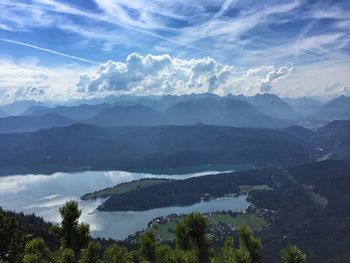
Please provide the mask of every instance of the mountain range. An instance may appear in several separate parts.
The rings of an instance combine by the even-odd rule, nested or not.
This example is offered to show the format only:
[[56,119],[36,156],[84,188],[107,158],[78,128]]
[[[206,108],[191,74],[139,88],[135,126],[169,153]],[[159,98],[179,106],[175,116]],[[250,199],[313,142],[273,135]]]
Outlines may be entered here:
[[125,107],[117,106],[112,107],[99,113],[95,116],[91,118],[84,121],[86,123],[103,127],[124,126],[150,126],[163,125],[168,123],[167,119],[159,112],[149,107],[144,106],[137,104],[136,105],[126,106]]
[[283,98],[283,102],[284,101],[290,105],[293,109],[295,111],[303,116],[308,116],[313,114],[320,108],[325,104],[315,99],[308,97],[302,97],[300,98]]
[[0,110],[4,112],[9,116],[14,116],[19,115],[26,111],[29,107],[34,106],[46,106],[46,104],[42,102],[31,100],[23,100],[21,101],[15,101],[15,102],[3,105],[0,105]]
[[101,104],[95,105],[82,104],[77,106],[59,106],[52,108],[45,107],[41,106],[32,106],[23,113],[22,115],[29,116],[40,116],[49,113],[55,113],[73,120],[77,120],[77,121],[86,119],[90,118],[103,111],[111,107],[112,107],[112,105],[105,103]]
[[19,167],[25,167],[30,170],[43,169],[64,170],[85,169],[122,169],[129,170],[177,167],[210,164],[231,164],[250,163],[256,166],[283,165],[285,166],[324,159],[339,159],[350,160],[350,126],[349,121],[335,121],[317,130],[311,130],[298,126],[293,126],[281,129],[251,128],[240,128],[208,125],[156,126],[148,127],[136,126],[103,128],[86,124],[76,124],[66,127],[57,127],[29,133],[0,134],[0,160],[1,174]]
[[6,117],[9,115],[5,112],[0,110],[0,118]]
[[40,167],[46,168],[52,166],[55,171],[65,169],[126,169],[161,168],[178,167],[207,164],[232,164],[251,163],[258,166],[275,165],[287,165],[309,161],[314,150],[308,142],[303,139],[283,130],[277,129],[247,128],[238,128],[218,126],[198,125],[183,126],[125,127],[102,128],[85,124],[75,124],[68,127],[57,127],[30,133],[4,134],[0,135],[0,166],[3,172],[9,168],[27,167],[27,170],[34,170]]
[[[350,119],[350,98],[343,96],[337,98],[324,105],[310,98],[292,99],[285,99],[296,108],[294,108],[276,95],[266,94],[261,94],[251,97],[229,95],[222,97],[209,93],[178,96],[169,95],[161,97],[150,96],[138,98],[132,97],[122,97],[118,101],[115,97],[112,103],[90,104],[83,104],[70,106],[64,105],[57,106],[47,105],[39,102],[31,101],[16,102],[12,104],[1,106],[0,108],[4,113],[0,114],[0,133],[6,133],[36,131],[43,128],[68,126],[74,123],[84,123],[103,127],[126,126],[186,125],[200,124],[238,127],[281,128],[300,124],[309,127],[315,127],[323,125],[332,120]],[[13,113],[17,113],[24,110],[18,117],[8,115],[6,109]],[[306,109],[304,114],[300,113],[301,109]],[[314,112],[307,116],[306,112]]]
[[233,97],[240,100],[246,101],[255,107],[263,113],[274,118],[292,120],[299,118],[301,115],[295,111],[290,105],[277,96],[272,94],[259,94],[250,97],[242,96],[243,95]]
[[167,118],[173,123],[179,125],[199,123],[228,126],[239,127],[280,127],[289,125],[288,121],[276,119],[264,114],[249,103],[242,100],[232,99],[226,99],[218,100],[211,98],[203,98],[205,99],[191,100],[179,102],[167,109],[164,113]]
[[340,96],[330,101],[321,107],[312,114],[312,117],[318,119],[334,120],[341,119],[339,120],[349,119],[350,111],[350,97],[342,96]]
[[41,116],[27,117],[29,116],[12,116],[0,118],[0,133],[14,133],[29,132],[36,131],[40,129],[55,127],[60,127],[72,125],[75,122],[70,119],[61,116],[55,113],[48,113]]

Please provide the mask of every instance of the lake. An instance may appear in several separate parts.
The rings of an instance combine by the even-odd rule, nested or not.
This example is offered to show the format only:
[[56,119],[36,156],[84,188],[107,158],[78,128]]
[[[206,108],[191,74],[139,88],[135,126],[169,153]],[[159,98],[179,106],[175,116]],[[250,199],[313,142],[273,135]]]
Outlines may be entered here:
[[209,202],[202,202],[188,206],[180,207],[182,206],[160,208],[144,211],[110,212],[102,212],[95,210],[102,200],[97,200],[81,201],[80,197],[86,193],[123,183],[144,178],[162,178],[183,179],[211,174],[220,173],[217,171],[212,171],[182,174],[173,175],[163,174],[138,173],[119,171],[85,171],[87,172],[67,173],[57,173],[50,175],[16,175],[0,177],[0,206],[5,209],[19,211],[26,213],[34,213],[48,221],[55,222],[60,222],[60,218],[58,208],[64,204],[67,200],[77,200],[82,211],[81,221],[89,223],[91,227],[92,235],[96,237],[123,239],[129,235],[146,228],[149,221],[158,216],[164,216],[173,213],[188,213],[192,211],[209,212],[225,210],[240,211],[246,209],[249,205],[245,196],[216,199]]

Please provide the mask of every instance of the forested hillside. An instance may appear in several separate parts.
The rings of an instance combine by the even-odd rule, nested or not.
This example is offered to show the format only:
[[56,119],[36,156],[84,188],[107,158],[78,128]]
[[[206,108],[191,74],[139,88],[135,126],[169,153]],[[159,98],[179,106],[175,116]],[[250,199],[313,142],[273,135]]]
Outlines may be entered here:
[[[222,247],[214,248],[211,244],[211,238],[205,233],[209,223],[200,213],[191,213],[175,227],[176,245],[172,247],[158,242],[153,232],[147,232],[142,235],[133,249],[127,248],[119,243],[109,241],[110,245],[101,247],[100,241],[91,239],[89,232],[89,225],[78,222],[81,213],[76,202],[69,200],[60,210],[62,221],[60,225],[36,224],[41,220],[34,217],[25,217],[16,215],[0,210],[0,232],[1,236],[0,247],[0,262],[46,263],[52,262],[56,263],[91,263],[95,262],[106,263],[133,263],[137,262],[162,263],[180,262],[187,263],[207,263],[211,262],[224,263],[228,262],[257,263],[263,262],[264,258],[261,253],[261,241],[255,237],[247,227],[241,227],[238,231],[239,240],[235,241],[229,236]],[[307,256],[295,246],[289,245],[283,250],[279,261],[283,263],[304,263]],[[49,244],[47,240],[54,240]],[[51,239],[46,235],[52,235]],[[107,244],[104,240],[101,244]],[[33,223],[35,228],[31,228]]]
[[[206,176],[177,181],[169,181],[124,193],[115,193],[101,205],[99,209],[119,211],[128,210],[140,210],[166,206],[185,205],[192,204],[200,201],[202,197],[209,194],[210,197],[222,197],[228,194],[246,194],[242,190],[242,186],[251,186],[248,199],[252,204],[248,211],[257,211],[264,214],[269,224],[256,234],[263,240],[263,253],[269,262],[278,262],[278,251],[290,243],[296,244],[308,253],[309,262],[346,262],[350,259],[347,245],[350,241],[350,216],[349,212],[350,202],[348,191],[350,187],[350,164],[342,161],[326,161],[306,164],[290,168],[280,168],[262,169]],[[265,186],[255,188],[252,186]]]
[[102,170],[113,169],[134,170],[150,168],[164,168],[181,167],[205,164],[233,164],[252,163],[258,166],[279,165],[291,165],[309,161],[313,156],[314,149],[309,142],[286,131],[277,129],[247,128],[238,128],[218,126],[198,125],[183,126],[125,127],[104,128],[83,124],[76,124],[68,127],[52,128],[31,133],[15,134],[0,134],[0,148],[4,151],[0,151],[0,173],[5,174],[19,173],[23,170],[27,172],[53,172],[65,170]]

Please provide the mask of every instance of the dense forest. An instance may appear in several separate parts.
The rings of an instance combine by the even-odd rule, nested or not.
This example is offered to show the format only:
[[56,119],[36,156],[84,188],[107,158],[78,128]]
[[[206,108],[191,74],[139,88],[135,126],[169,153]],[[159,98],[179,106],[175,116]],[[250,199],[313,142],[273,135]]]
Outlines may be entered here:
[[52,173],[60,171],[103,170],[111,170],[142,171],[156,169],[166,169],[197,166],[202,165],[234,165],[249,163],[258,167],[275,166],[291,166],[313,161],[333,159],[349,160],[349,121],[334,121],[316,130],[312,130],[299,126],[293,126],[280,129],[227,127],[201,124],[178,126],[162,126],[144,127],[140,126],[118,127],[102,127],[79,123],[66,127],[55,127],[32,132],[20,133],[0,134],[0,148],[4,150],[0,152],[0,175],[6,175],[24,173]]
[[350,241],[350,198],[349,194],[350,184],[350,164],[340,161],[327,161],[302,165],[288,170],[288,176],[278,175],[283,178],[275,177],[279,185],[270,191],[256,191],[250,193],[251,200],[258,208],[278,211],[279,216],[269,227],[264,229],[259,233],[259,237],[263,240],[264,246],[264,255],[269,258],[267,262],[279,262],[274,259],[277,254],[275,250],[289,243],[296,244],[305,251],[308,256],[310,262],[325,263],[341,263],[350,261],[349,247]]
[[[241,255],[242,249],[239,236],[243,230],[238,231],[238,235],[233,235],[238,242],[233,246],[230,239],[224,244],[215,244],[211,242],[207,231],[198,241],[209,242],[207,251],[211,262],[265,262],[274,263],[280,262],[280,251],[290,244],[298,246],[308,256],[308,262],[329,263],[340,263],[349,261],[348,246],[350,242],[349,215],[348,209],[350,202],[348,191],[350,184],[349,176],[350,164],[342,161],[323,161],[325,162],[310,163],[286,169],[269,168],[199,177],[180,181],[169,181],[143,188],[138,188],[130,192],[118,194],[140,193],[141,200],[143,191],[151,189],[156,197],[160,192],[163,196],[162,200],[171,202],[175,201],[161,189],[165,188],[168,192],[177,191],[177,196],[181,196],[180,188],[193,194],[193,200],[200,197],[201,191],[210,191],[213,196],[222,194],[215,192],[214,180],[220,185],[227,185],[227,191],[234,189],[239,189],[238,180],[242,180],[248,185],[265,184],[269,186],[268,190],[255,190],[249,191],[248,199],[252,203],[247,212],[252,213],[262,212],[268,223],[261,229],[253,234],[257,237],[251,236],[252,240],[260,239],[258,252],[262,257],[261,261],[235,259],[234,255]],[[181,227],[176,227],[176,242],[167,244],[161,243],[156,235],[150,233],[142,234],[136,242],[93,239],[89,236],[89,225],[77,223],[80,213],[76,202],[69,202],[60,211],[63,222],[59,225],[52,225],[33,215],[16,214],[11,212],[1,211],[0,215],[1,257],[4,262],[62,262],[128,262],[207,262],[198,260],[199,248],[193,245],[193,240],[189,238],[186,242],[180,239],[180,234],[188,234],[193,230],[180,231]],[[119,253],[124,259],[115,261],[106,258],[113,257],[111,253]],[[194,182],[196,186],[196,191],[188,191]],[[192,247],[188,250],[181,246],[182,242]],[[139,203],[138,199],[130,199],[130,204]],[[220,257],[228,257],[227,252],[233,259],[225,260]],[[198,219],[200,215],[189,215]],[[36,258],[35,261],[29,261],[30,257]],[[72,257],[64,261],[62,257]],[[90,257],[94,258],[89,261],[85,261]],[[289,247],[293,252],[295,247]],[[286,262],[300,262],[298,261],[282,261]],[[207,221],[204,216],[201,220]],[[201,226],[195,225],[196,229]]]
[[[158,242],[155,235],[151,232],[147,232],[141,236],[135,248],[131,249],[114,242],[107,246],[101,246],[100,242],[91,238],[88,224],[78,222],[81,212],[78,207],[78,203],[74,201],[68,201],[59,211],[62,219],[61,223],[56,225],[47,224],[34,216],[18,215],[0,210],[0,263],[20,262],[27,263],[96,263],[130,263],[134,262],[167,263],[175,262],[192,263],[256,263],[263,262],[261,251],[261,241],[253,235],[249,227],[241,227],[238,232],[238,239],[236,243],[232,237],[227,237],[223,246],[215,249],[211,244],[210,237],[205,233],[209,223],[200,213],[192,213],[185,217],[175,228],[176,242],[174,247]],[[307,256],[294,245],[289,245],[281,251],[280,262],[285,263],[304,263]]]
[[227,173],[215,175],[211,175],[191,178],[183,180],[167,181],[160,184],[138,189],[124,193],[113,195],[102,204],[98,209],[105,211],[111,211],[146,210],[155,208],[179,205],[190,205],[200,201],[203,195],[209,195],[211,198],[220,197],[233,193],[238,194],[240,193],[239,185],[263,185],[272,186],[273,182],[270,176],[272,169],[257,169],[247,171]]
[[187,126],[121,127],[104,128],[85,124],[75,124],[68,127],[59,127],[41,130],[31,133],[0,134],[0,148],[4,150],[0,152],[0,175],[5,175],[31,172],[36,173],[51,173],[59,171],[90,170],[140,170],[182,167],[207,164],[222,165],[249,163],[259,166],[274,165],[290,165],[303,163],[310,160],[310,156],[314,156],[314,146],[305,140],[285,130],[275,129],[249,128],[240,128],[204,125],[200,124]]
[[267,216],[269,224],[256,234],[263,240],[263,252],[268,262],[278,262],[277,257],[280,250],[289,243],[296,244],[306,252],[310,262],[335,262],[340,263],[349,261],[350,257],[347,246],[350,242],[350,216],[349,212],[350,202],[348,189],[350,188],[350,163],[342,161],[328,161],[309,163],[294,167],[286,168],[267,168],[205,176],[177,181],[170,181],[124,193],[114,194],[101,205],[99,209],[104,210],[139,210],[150,209],[158,207],[180,205],[188,205],[199,201],[204,194],[208,194],[212,197],[221,197],[229,193],[240,193],[240,185],[267,185],[269,190],[257,190],[249,192],[248,199],[252,204],[250,208],[253,211],[271,211],[265,214],[277,215],[272,218]]

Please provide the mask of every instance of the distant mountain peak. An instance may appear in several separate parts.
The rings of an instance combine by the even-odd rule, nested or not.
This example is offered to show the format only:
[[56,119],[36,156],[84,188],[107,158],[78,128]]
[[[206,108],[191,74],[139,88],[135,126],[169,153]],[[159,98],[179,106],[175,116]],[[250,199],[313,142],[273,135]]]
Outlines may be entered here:
[[93,117],[83,122],[87,123],[97,125],[105,127],[118,126],[147,126],[162,125],[167,124],[167,121],[161,113],[149,107],[138,104],[123,106],[115,106],[111,108],[105,110]]
[[350,97],[342,95],[336,98],[335,98],[327,103],[317,110],[313,116],[314,118],[329,119],[327,120],[338,119],[349,119],[350,117]]

